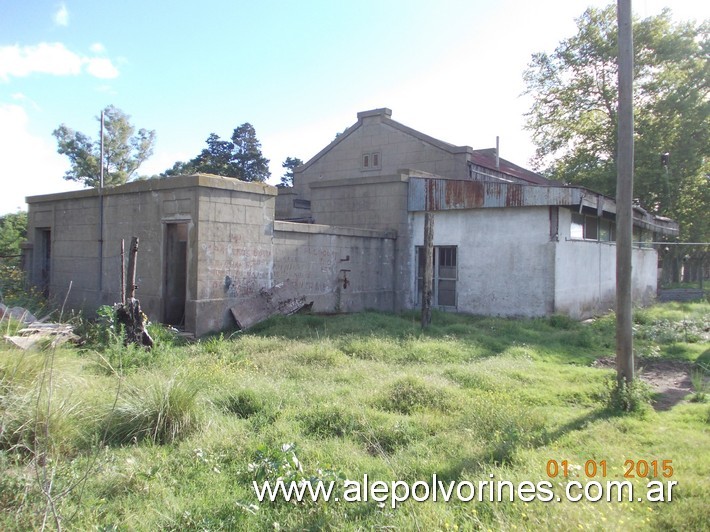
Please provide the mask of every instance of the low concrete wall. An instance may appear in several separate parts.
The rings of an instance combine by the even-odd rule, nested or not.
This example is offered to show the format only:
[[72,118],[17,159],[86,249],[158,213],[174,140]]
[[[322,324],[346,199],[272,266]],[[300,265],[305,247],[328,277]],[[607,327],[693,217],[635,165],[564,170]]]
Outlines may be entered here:
[[[555,312],[568,315],[576,319],[583,319],[606,312],[615,308],[616,296],[616,246],[613,242],[571,241],[559,241],[555,247]],[[633,278],[632,283],[632,297],[635,304],[643,305],[648,304],[655,298],[657,282],[657,251],[649,248],[635,248],[632,253]]]
[[284,282],[294,287],[297,293],[305,295],[308,301],[313,301],[315,312],[355,312],[367,309],[394,311],[394,273],[393,268],[396,236],[394,232],[388,232],[310,224],[303,224],[275,221],[274,226],[274,284]]

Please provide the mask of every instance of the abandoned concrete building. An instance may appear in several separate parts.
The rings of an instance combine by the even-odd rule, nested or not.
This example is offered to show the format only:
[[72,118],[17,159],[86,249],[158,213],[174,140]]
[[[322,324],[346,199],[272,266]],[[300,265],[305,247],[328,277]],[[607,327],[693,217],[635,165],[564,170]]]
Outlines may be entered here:
[[[423,223],[425,211],[434,212],[434,304],[442,309],[475,314],[530,317],[561,313],[581,319],[613,308],[615,297],[615,200],[584,188],[559,184],[498,157],[495,149],[481,150],[448,144],[392,120],[389,108],[358,113],[357,122],[294,172],[294,187],[284,188],[203,174],[134,182],[100,191],[96,189],[29,197],[29,223],[26,262],[31,282],[59,300],[67,298],[67,307],[88,312],[120,300],[121,282],[120,242],[136,235],[141,240],[137,271],[138,296],[150,319],[181,326],[198,336],[235,325],[233,310],[263,290],[283,284],[307,298],[317,312],[353,312],[370,309],[396,312],[420,306],[423,264]],[[641,305],[656,297],[658,252],[650,245],[640,245],[633,250],[633,299]],[[642,243],[678,234],[677,223],[634,209],[634,241]]]

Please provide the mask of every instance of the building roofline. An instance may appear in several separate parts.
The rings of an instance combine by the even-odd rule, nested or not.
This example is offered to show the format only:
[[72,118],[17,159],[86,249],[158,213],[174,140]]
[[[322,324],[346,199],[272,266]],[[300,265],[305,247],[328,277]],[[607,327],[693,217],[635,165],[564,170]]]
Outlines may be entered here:
[[326,146],[305,163],[294,170],[296,172],[303,172],[311,166],[340,143],[342,142],[362,125],[366,118],[381,117],[381,122],[418,139],[453,154],[464,153],[473,153],[473,148],[469,146],[459,146],[439,140],[394,120],[391,118],[392,110],[388,108],[378,108],[357,113],[357,121],[334,139]]
[[[105,187],[101,193],[105,196],[195,187],[211,188],[250,193],[256,193],[274,196],[278,194],[276,187],[260,182],[246,182],[233,178],[220,176],[212,174],[199,173],[197,174],[177,176],[159,179],[151,179],[131,182],[121,185],[110,187]],[[25,200],[29,204],[68,199],[99,197],[99,188],[89,188],[80,190],[50,194],[29,196]]]

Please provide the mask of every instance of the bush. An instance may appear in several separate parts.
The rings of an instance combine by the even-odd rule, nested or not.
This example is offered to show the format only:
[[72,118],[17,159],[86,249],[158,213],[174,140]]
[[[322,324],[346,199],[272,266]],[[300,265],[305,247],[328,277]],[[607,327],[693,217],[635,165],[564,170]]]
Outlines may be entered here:
[[636,377],[629,385],[624,379],[620,383],[615,376],[606,381],[607,390],[605,396],[606,404],[608,409],[613,412],[639,412],[644,410],[651,401],[652,392],[650,386]]
[[180,380],[176,376],[166,381],[160,380],[130,386],[114,409],[106,415],[105,428],[108,442],[116,444],[136,443],[146,439],[158,444],[171,443],[188,435],[199,426],[201,419],[199,406],[197,400],[199,389],[197,382],[187,379]]
[[437,408],[441,409],[447,407],[450,403],[449,398],[445,390],[434,387],[428,384],[418,377],[408,376],[395,381],[385,391],[384,395],[379,401],[379,406],[385,410],[397,412],[404,414],[410,414],[421,409],[432,408]]
[[306,412],[302,415],[299,418],[306,432],[311,435],[318,437],[341,437],[352,434],[359,428],[359,423],[355,415],[350,412],[344,411],[340,407],[328,405],[329,406],[318,406],[314,409]]
[[246,389],[234,392],[230,392],[224,397],[215,402],[224,412],[233,414],[242,419],[246,419],[265,410],[266,404],[264,399],[251,390]]

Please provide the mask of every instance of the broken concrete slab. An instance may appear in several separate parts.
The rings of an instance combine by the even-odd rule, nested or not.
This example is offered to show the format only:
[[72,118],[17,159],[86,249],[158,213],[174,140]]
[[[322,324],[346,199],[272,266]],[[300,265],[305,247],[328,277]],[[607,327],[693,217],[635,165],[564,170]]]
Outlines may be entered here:
[[54,347],[69,341],[78,341],[80,338],[73,333],[73,326],[66,324],[61,324],[34,322],[25,328],[18,330],[16,335],[10,336],[4,336],[5,340],[19,348],[25,350],[31,349],[40,343]]
[[18,306],[14,307],[8,307],[1,303],[0,304],[0,322],[4,319],[13,319],[24,324],[30,324],[38,321],[36,317],[26,309]]
[[297,293],[293,287],[281,283],[270,289],[262,288],[257,295],[240,303],[230,309],[238,327],[243,331],[274,315],[290,315],[312,304],[306,302],[306,297]]

